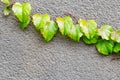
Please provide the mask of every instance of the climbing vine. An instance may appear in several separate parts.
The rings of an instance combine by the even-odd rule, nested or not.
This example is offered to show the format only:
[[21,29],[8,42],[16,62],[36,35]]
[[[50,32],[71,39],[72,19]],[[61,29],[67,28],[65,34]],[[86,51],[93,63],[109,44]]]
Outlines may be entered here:
[[47,43],[48,42],[53,39],[54,36],[57,32],[59,30],[62,36],[66,36],[70,38],[74,41],[79,42],[81,37],[82,39],[85,43],[90,45],[91,44],[95,44],[98,51],[100,53],[104,55],[108,55],[114,52],[115,53],[119,53],[120,51],[120,29],[116,31],[110,26],[106,24],[102,25],[99,29],[97,26],[97,23],[93,20],[89,20],[79,19],[77,23],[78,24],[74,24],[72,18],[69,16],[62,17],[58,17],[57,16],[56,21],[51,20],[49,15],[47,14],[35,14],[31,16],[31,5],[27,2],[22,3],[22,4],[18,2],[14,2],[12,3],[8,0],[1,0],[1,2],[3,2],[5,4],[4,13],[5,16],[9,15],[12,10],[14,14],[19,21],[20,23],[20,27],[23,31],[27,27],[30,22],[31,21],[32,21],[34,25],[36,30],[41,33],[41,34]]

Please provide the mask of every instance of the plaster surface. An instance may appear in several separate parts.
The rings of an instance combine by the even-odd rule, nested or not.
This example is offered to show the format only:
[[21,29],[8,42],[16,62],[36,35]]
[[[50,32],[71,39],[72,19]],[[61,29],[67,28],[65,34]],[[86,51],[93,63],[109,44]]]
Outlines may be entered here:
[[[113,55],[109,56],[103,56],[98,53],[94,45],[87,45],[83,42],[76,43],[68,38],[64,37],[58,32],[54,38],[53,40],[48,43],[46,43],[42,37],[34,28],[33,24],[31,22],[27,29],[23,31],[19,28],[19,23],[15,17],[11,14],[11,15],[7,17],[3,16],[3,12],[2,12],[4,5],[4,4],[0,2],[0,80],[120,80],[120,61],[118,60],[111,61],[112,58],[116,56]],[[52,20],[53,18],[53,20],[58,16],[65,16],[66,11],[71,13],[79,18],[90,19],[94,19],[98,23],[98,27],[102,26],[101,25],[106,23],[114,27],[115,30],[120,28],[120,0],[15,0],[22,3],[23,2],[27,1],[31,3],[32,7],[32,14],[39,13],[46,13],[50,14]]]

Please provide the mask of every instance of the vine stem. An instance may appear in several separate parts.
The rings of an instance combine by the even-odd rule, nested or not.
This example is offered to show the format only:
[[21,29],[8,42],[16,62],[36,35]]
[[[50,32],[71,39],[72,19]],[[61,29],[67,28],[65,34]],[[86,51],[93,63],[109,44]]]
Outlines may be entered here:
[[114,57],[116,58],[112,58],[111,61],[115,60],[119,60],[120,58],[120,57]]
[[70,12],[66,11],[64,11],[64,14],[67,15],[71,16],[74,20],[74,23],[77,24],[78,23],[78,19],[77,16],[76,16]]

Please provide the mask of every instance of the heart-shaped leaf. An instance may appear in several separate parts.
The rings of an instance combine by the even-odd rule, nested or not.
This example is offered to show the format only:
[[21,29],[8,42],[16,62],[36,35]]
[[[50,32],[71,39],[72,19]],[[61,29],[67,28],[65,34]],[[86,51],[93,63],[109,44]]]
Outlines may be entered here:
[[46,23],[44,27],[42,27],[40,31],[41,31],[41,33],[43,36],[46,42],[50,41],[54,36],[57,32],[58,28],[56,23],[54,21],[50,21]]
[[19,19],[20,23],[21,29],[25,29],[29,23],[30,21],[31,7],[32,6],[28,3],[26,2],[22,4],[18,3],[15,3],[12,8],[13,11],[15,16]]
[[109,40],[110,38],[111,33],[113,30],[113,28],[111,26],[107,25],[102,25],[100,29],[98,29],[98,33],[100,37],[101,35],[102,39]]
[[120,43],[120,30],[118,30],[111,33],[111,39],[116,42]]
[[0,1],[7,5],[10,5],[10,0],[2,0]]
[[50,16],[47,14],[36,14],[31,17],[33,18],[32,21],[35,26],[36,30],[38,30],[38,31],[43,27],[44,27],[46,23],[50,21]]
[[120,52],[120,43],[116,43],[113,49],[113,52],[117,53]]
[[85,36],[89,39],[93,38],[96,34],[97,32],[97,25],[95,21],[93,20],[85,20],[81,19],[77,22],[80,24],[81,29],[84,34],[84,36]]
[[57,17],[56,20],[57,23],[60,31],[63,36],[66,36],[68,32],[73,25],[73,22],[71,17],[67,16],[66,16],[62,18],[61,17]]
[[79,42],[80,38],[80,36],[81,38],[83,34],[82,33],[80,30],[80,26],[77,24],[78,25],[73,25],[72,27],[68,32],[68,37],[69,37],[75,41]]
[[97,47],[98,52],[104,55],[108,55],[112,53],[114,45],[114,42],[111,40],[104,40],[102,39],[97,41],[99,42],[96,44],[96,49]]

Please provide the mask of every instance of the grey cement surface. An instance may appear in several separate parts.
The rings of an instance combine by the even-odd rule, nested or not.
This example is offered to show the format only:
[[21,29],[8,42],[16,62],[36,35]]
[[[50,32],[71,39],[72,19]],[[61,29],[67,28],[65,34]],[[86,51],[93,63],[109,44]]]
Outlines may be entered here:
[[[27,29],[23,31],[19,28],[19,24],[17,20],[12,14],[8,17],[4,17],[3,14],[2,9],[3,11],[4,4],[0,2],[0,80],[120,80],[120,60],[116,60],[112,61],[110,60],[114,57],[113,55],[105,57],[99,54],[96,50],[94,45],[87,45],[82,42],[78,43],[74,42],[67,38],[61,36],[59,32],[52,41],[48,43],[44,42],[43,38],[39,34],[34,28],[34,27],[31,23]],[[32,14],[37,13],[47,13],[51,15],[51,19],[55,19],[56,16],[64,16],[64,11],[66,11],[70,12],[76,16],[80,18],[89,19],[95,19],[98,24],[98,26],[103,25],[101,24],[107,23],[114,27],[114,29],[116,29],[120,28],[120,0],[16,0],[20,2],[27,1],[31,2],[32,8]]]

